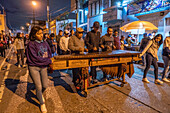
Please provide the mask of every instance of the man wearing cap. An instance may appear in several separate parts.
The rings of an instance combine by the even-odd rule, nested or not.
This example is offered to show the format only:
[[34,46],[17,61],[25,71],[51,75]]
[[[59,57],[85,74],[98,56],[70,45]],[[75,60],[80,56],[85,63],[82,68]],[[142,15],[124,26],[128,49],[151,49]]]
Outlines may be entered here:
[[[83,38],[82,38],[84,30],[81,28],[77,28],[76,31],[76,35],[71,36],[68,43],[68,47],[71,51],[72,55],[73,53],[76,54],[80,54],[80,53],[85,51],[87,52],[88,50],[84,48],[85,46]],[[79,77],[81,74],[81,68],[75,68],[77,69],[72,69],[73,75],[73,82],[77,89],[78,89],[80,84],[78,83],[80,83],[80,79]]]
[[[100,32],[98,31],[100,26],[99,21],[98,23],[97,21],[93,23],[93,30],[89,32],[88,32],[85,38],[85,43],[87,47],[87,48],[89,51],[89,53],[98,52],[99,52],[100,37]],[[91,67],[91,73],[90,73],[92,77],[93,80],[92,83],[95,83],[99,81],[96,79],[97,74],[96,71],[96,67]]]
[[64,36],[62,37],[61,38],[59,43],[61,51],[62,51],[62,55],[65,55],[70,54],[70,50],[68,48],[69,32],[70,31],[66,30],[64,32]]

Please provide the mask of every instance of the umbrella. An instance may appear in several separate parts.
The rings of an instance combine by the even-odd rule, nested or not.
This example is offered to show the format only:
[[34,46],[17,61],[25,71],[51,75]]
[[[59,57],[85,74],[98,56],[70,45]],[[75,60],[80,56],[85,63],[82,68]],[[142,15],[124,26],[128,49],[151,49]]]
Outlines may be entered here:
[[156,26],[149,22],[145,21],[135,21],[130,23],[129,23],[120,28],[122,31],[129,32],[133,29],[139,29],[152,30],[157,30],[158,28]]

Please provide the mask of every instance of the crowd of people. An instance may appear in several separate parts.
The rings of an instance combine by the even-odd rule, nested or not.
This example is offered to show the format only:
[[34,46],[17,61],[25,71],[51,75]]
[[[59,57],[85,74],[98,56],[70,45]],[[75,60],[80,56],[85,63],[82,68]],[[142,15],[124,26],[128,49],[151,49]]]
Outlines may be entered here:
[[[128,35],[127,39],[122,35],[120,39],[117,30],[113,31],[112,27],[108,27],[105,35],[101,37],[101,33],[99,31],[100,24],[97,21],[93,23],[93,29],[87,33],[85,37],[83,37],[84,30],[81,28],[77,28],[75,32],[72,30],[70,31],[66,30],[62,31],[61,29],[56,37],[54,33],[49,34],[45,32],[43,35],[43,31],[41,27],[37,26],[32,27],[31,31],[29,35],[27,33],[24,37],[24,33],[17,33],[17,36],[14,38],[9,36],[8,38],[0,34],[0,48],[1,56],[5,58],[5,51],[12,43],[14,46],[14,51],[17,56],[17,63],[18,67],[26,67],[24,60],[25,55],[27,59],[26,64],[27,62],[29,73],[35,85],[36,89],[36,93],[37,97],[40,102],[40,108],[42,112],[47,112],[45,104],[45,100],[42,94],[48,86],[47,66],[52,68],[51,63],[52,63],[51,59],[53,56],[60,55],[77,54],[81,54],[85,52],[92,53],[102,51],[125,50],[125,49],[130,50],[134,50],[129,48],[137,42],[132,38],[132,35]],[[152,63],[154,67],[155,83],[157,84],[161,84],[164,82],[170,82],[167,78],[167,73],[169,69],[170,61],[170,36],[165,37],[164,44],[163,41],[163,37],[160,33],[155,36],[145,33],[144,32],[142,41],[140,42],[140,46],[139,51],[141,52],[140,56],[142,57],[143,61],[143,65],[145,65],[145,68],[142,81],[149,83],[149,81],[146,77],[148,71]],[[164,69],[163,73],[162,80],[158,80],[158,57],[157,53],[159,48],[162,43],[163,43],[163,51]],[[73,82],[77,89],[79,89],[80,82],[81,68],[72,69],[73,77]],[[90,75],[92,78],[92,82],[93,84],[98,82],[97,77],[96,67],[91,67],[90,71]],[[103,80],[106,81],[107,77],[106,73],[103,73]],[[21,58],[21,63],[19,62]],[[64,36],[63,34],[64,31]]]

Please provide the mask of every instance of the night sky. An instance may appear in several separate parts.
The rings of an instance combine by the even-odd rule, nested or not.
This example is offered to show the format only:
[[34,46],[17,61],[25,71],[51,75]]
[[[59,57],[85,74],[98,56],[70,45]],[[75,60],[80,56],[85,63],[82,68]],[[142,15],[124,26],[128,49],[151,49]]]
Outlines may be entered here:
[[[7,24],[10,29],[20,29],[21,26],[25,26],[27,22],[28,24],[33,17],[33,9],[32,0],[0,0],[0,4],[4,6],[7,16]],[[53,18],[58,15],[70,9],[71,5],[71,0],[49,0],[50,2],[50,9],[51,17]],[[47,4],[46,0],[33,0],[37,2],[37,7],[36,5],[35,12],[36,20],[46,20],[47,16],[46,6]],[[62,9],[64,10],[59,11],[57,10]],[[2,12],[1,6],[0,9]]]

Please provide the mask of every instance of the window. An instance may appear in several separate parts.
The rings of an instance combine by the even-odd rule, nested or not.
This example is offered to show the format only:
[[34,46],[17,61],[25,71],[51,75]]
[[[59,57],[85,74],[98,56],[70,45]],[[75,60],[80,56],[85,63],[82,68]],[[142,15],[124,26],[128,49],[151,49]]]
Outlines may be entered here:
[[91,4],[91,16],[94,16],[100,14],[100,0],[97,1]]
[[99,1],[97,1],[96,4],[96,14],[97,16],[100,12],[100,6],[99,8],[100,4],[99,6]]

